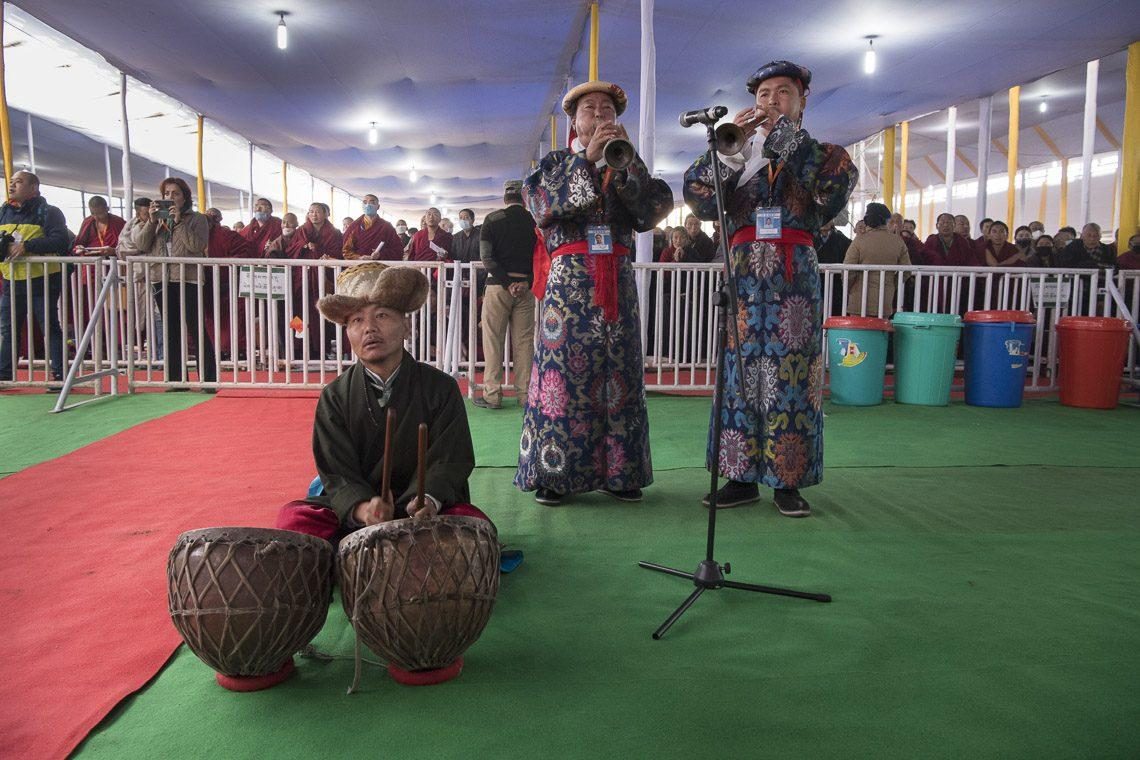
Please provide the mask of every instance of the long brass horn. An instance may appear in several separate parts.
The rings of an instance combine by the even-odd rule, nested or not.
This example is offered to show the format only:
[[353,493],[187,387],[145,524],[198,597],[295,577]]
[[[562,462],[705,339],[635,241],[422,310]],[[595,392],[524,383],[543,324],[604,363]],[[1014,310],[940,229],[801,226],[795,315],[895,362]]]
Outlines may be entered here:
[[745,144],[745,139],[743,130],[737,125],[731,122],[726,122],[717,127],[715,131],[715,135],[718,152],[724,155],[734,155],[740,152],[743,148]]
[[633,161],[636,154],[630,141],[623,138],[615,138],[608,141],[603,150],[603,154],[606,164],[611,167],[618,170],[627,168]]

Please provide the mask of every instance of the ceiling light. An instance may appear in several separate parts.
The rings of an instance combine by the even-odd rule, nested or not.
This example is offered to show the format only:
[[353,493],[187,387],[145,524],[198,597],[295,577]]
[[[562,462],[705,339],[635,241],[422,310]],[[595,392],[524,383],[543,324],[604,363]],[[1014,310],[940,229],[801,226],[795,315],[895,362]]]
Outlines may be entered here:
[[876,71],[877,63],[876,54],[873,47],[873,40],[877,35],[867,36],[869,47],[864,56],[863,65],[863,70],[866,75],[871,75]]
[[368,139],[370,144],[376,145],[378,141],[378,132],[375,121],[370,123],[371,124],[368,134]]
[[276,33],[276,43],[279,50],[286,50],[288,43],[288,33],[285,21],[286,12],[278,12],[280,19]]
[[431,190],[429,201],[430,204],[434,206],[435,205],[437,201],[437,197],[435,192]]
[[418,179],[418,175],[413,164],[409,173],[408,177],[410,183],[415,184]]
[[1040,113],[1046,113],[1048,109],[1046,100],[1046,96],[1042,96],[1038,109]]

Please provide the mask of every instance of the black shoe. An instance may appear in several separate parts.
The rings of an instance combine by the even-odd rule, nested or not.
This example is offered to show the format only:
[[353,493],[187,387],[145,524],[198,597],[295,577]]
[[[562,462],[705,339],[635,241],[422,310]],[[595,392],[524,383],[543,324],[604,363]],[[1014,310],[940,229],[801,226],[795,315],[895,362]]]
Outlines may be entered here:
[[485,397],[477,397],[471,402],[478,407],[488,409],[497,410],[502,408],[501,404],[492,404],[486,401]]
[[642,493],[641,489],[617,490],[603,488],[598,490],[620,501],[633,503],[642,501]]
[[[760,497],[758,484],[730,480],[716,492],[718,509],[725,509],[740,506],[759,501]],[[710,506],[711,494],[702,499],[702,503],[706,508]]]
[[556,492],[551,489],[545,488],[538,488],[535,494],[535,501],[546,506],[559,506],[562,502],[563,495]]
[[774,501],[781,514],[791,517],[805,517],[811,514],[810,506],[806,500],[802,497],[797,489],[776,489],[774,495]]

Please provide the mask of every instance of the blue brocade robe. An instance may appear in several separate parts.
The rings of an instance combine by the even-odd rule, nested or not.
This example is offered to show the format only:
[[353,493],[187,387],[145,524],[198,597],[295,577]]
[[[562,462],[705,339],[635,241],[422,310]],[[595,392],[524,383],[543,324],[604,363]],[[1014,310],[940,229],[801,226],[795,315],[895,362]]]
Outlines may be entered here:
[[[600,489],[627,490],[648,486],[652,480],[637,293],[629,256],[617,256],[617,321],[607,321],[594,301],[595,255],[571,254],[553,257],[540,312],[539,336],[526,404],[515,485],[525,491],[547,488],[564,495]],[[611,171],[603,192],[606,169],[598,169],[582,152],[561,150],[549,153],[524,183],[524,198],[543,233],[548,253],[566,244],[586,240],[588,224],[609,224],[614,244],[632,248],[634,231],[649,231],[673,209],[673,195],[665,181],[652,178],[639,157],[625,170]]]
[[[725,355],[726,375],[719,472],[730,480],[762,483],[774,488],[799,488],[820,483],[823,469],[823,416],[821,407],[824,376],[822,348],[822,309],[819,269],[815,251],[810,245],[795,245],[791,281],[786,279],[784,256],[775,245],[750,238],[731,248],[738,300],[737,322],[742,346],[743,390],[731,330]],[[764,142],[765,155],[780,169],[771,188],[768,167],[763,167],[741,185],[742,167],[722,166],[729,240],[737,229],[755,224],[755,209],[760,205],[780,207],[783,229],[799,229],[813,235],[844,208],[859,175],[843,147],[818,142],[783,118]],[[707,153],[692,164],[684,178],[684,198],[699,219],[716,219],[711,158]],[[712,467],[711,425],[707,466]]]

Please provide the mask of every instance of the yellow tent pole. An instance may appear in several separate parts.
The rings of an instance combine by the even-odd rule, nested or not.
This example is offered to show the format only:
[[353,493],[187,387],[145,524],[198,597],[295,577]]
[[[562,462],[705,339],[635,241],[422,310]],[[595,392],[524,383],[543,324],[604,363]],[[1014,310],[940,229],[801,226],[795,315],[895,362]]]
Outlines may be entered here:
[[282,179],[283,201],[283,214],[289,213],[287,170],[288,164],[284,160],[282,163]]
[[892,125],[883,131],[883,158],[882,181],[882,202],[891,207],[894,203],[895,150],[896,126]]
[[920,240],[924,238],[925,226],[924,228],[923,209],[923,198],[924,194],[922,186],[918,188],[918,211],[916,216],[917,234]]
[[197,118],[197,180],[198,206],[200,210],[205,210],[206,197],[205,192],[205,183],[203,166],[204,142],[204,116],[199,114]]
[[901,127],[901,153],[900,184],[900,192],[899,213],[905,217],[906,215],[906,200],[908,173],[909,124],[909,121],[903,121]]
[[1061,173],[1059,221],[1058,226],[1060,227],[1067,226],[1068,188],[1069,181],[1068,174],[1068,167],[1069,159],[1064,157],[1061,161]]
[[[1121,172],[1120,161],[1118,161],[1118,165],[1116,171],[1114,172],[1112,190],[1110,198],[1110,210],[1108,231],[1115,231],[1116,227],[1116,215],[1117,211],[1116,202],[1118,189],[1120,185]],[[1121,204],[1121,211],[1123,211],[1123,201]],[[1118,253],[1122,251],[1118,247]],[[1127,241],[1127,237],[1125,237],[1125,242]]]
[[1015,210],[1016,204],[1015,181],[1018,168],[1019,133],[1019,115],[1020,86],[1014,86],[1009,89],[1009,118],[1007,168],[1008,175],[1007,208],[1006,222],[1011,229],[1016,225]]
[[1117,250],[1122,253],[1129,237],[1140,231],[1140,41],[1129,44],[1126,67],[1126,90],[1124,127],[1120,166],[1122,180],[1121,193],[1120,236],[1117,242]]
[[597,81],[599,78],[598,66],[599,36],[599,6],[598,2],[592,2],[590,9],[590,36],[589,59],[589,81]]
[[551,149],[553,151],[557,150],[557,122],[556,117],[553,113],[550,117]]
[[6,47],[3,40],[4,12],[4,3],[0,3],[0,145],[2,145],[2,152],[4,167],[4,187],[5,201],[8,197],[8,189],[12,175],[12,155],[11,132],[5,83],[6,75],[5,53]]

